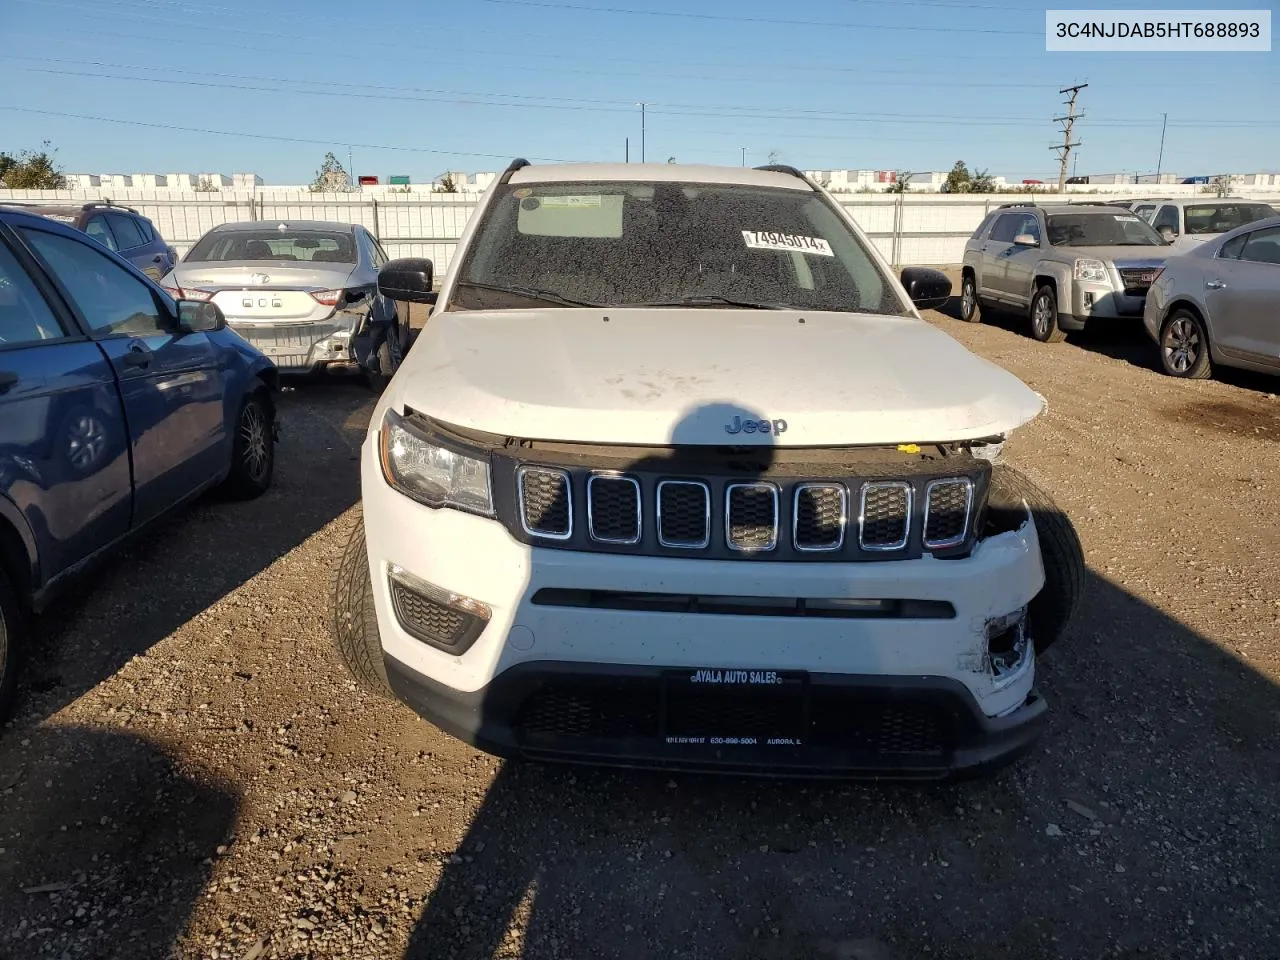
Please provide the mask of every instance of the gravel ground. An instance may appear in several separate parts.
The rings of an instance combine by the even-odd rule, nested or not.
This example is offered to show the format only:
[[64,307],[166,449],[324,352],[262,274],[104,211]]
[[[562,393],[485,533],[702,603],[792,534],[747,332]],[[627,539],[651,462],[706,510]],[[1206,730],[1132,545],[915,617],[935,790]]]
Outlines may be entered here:
[[1052,724],[1036,753],[990,780],[938,788],[822,785],[576,770],[501,763],[446,738],[402,708],[361,695],[340,668],[327,638],[327,577],[357,516],[356,453],[373,401],[361,386],[340,380],[302,384],[282,397],[285,429],[276,488],[254,504],[202,503],[156,531],[45,620],[16,718],[0,736],[0,958],[569,957],[861,958],[1280,957],[1279,696],[1279,503],[1280,381],[1227,373],[1222,381],[1182,384],[1151,370],[1152,347],[1134,330],[1044,346],[1029,339],[1017,319],[962,325],[953,307],[930,320],[1043,392],[1051,409],[1008,446],[1011,459],[1056,496],[1076,521],[1090,562],[1086,603],[1072,633],[1041,664]]

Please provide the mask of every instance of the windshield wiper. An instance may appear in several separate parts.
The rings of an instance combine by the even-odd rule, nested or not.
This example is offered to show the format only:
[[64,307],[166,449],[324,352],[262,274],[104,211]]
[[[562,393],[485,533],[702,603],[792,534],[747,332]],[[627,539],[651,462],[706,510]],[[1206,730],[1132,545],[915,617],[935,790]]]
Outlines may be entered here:
[[605,304],[574,300],[553,292],[533,287],[517,286],[507,286],[476,281],[460,280],[458,286],[499,293],[505,293],[529,299],[534,299],[556,304],[568,306],[594,307],[603,307]]
[[691,306],[721,305],[740,308],[770,310],[790,310],[801,309],[789,304],[777,303],[766,303],[738,300],[717,295],[696,295],[690,297],[666,301],[657,301],[615,305],[620,308],[674,307]]

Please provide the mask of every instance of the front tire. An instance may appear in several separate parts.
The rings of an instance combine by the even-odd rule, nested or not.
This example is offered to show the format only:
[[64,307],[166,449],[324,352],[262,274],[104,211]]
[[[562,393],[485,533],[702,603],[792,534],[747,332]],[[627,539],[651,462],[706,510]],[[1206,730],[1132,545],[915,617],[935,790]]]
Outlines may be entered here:
[[1054,288],[1047,283],[1038,288],[1031,304],[1030,313],[1032,336],[1038,341],[1046,343],[1060,342],[1065,339],[1065,332],[1059,327],[1057,319],[1058,310],[1056,292]]
[[992,470],[988,509],[1002,528],[1015,528],[1025,516],[1024,504],[1030,509],[1039,541],[1045,578],[1044,586],[1028,605],[1028,624],[1038,656],[1044,652],[1065,633],[1079,605],[1085,578],[1085,565],[1082,546],[1072,523],[1063,510],[1056,505],[1050,495],[1017,470],[998,463]]
[[981,309],[977,298],[976,281],[973,275],[966,274],[962,279],[961,291],[960,318],[963,322],[978,323],[982,321]]
[[1162,327],[1159,344],[1162,367],[1168,375],[1188,379],[1208,379],[1212,374],[1212,363],[1210,355],[1208,334],[1200,317],[1188,309],[1180,309],[1173,312]]
[[370,368],[365,371],[366,381],[372,390],[380,394],[386,389],[403,359],[403,349],[401,345],[401,328],[397,322],[389,327],[370,357]]
[[0,724],[11,715],[16,699],[20,638],[23,625],[23,613],[16,594],[6,573],[0,569]]
[[270,487],[273,479],[275,446],[274,413],[264,394],[264,388],[245,397],[237,417],[230,472],[225,485],[227,492],[233,499],[247,500],[262,496]]
[[387,678],[374,602],[372,582],[368,562],[365,532],[362,515],[358,520],[332,577],[331,585],[332,607],[332,635],[341,660],[361,688],[370,693],[388,699],[394,698]]

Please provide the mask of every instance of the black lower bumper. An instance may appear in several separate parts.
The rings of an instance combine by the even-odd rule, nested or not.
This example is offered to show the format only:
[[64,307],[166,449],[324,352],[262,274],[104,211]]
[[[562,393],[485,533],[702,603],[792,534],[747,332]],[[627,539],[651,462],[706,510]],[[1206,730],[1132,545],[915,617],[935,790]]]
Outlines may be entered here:
[[506,670],[479,692],[459,692],[419,674],[393,658],[386,657],[387,676],[396,695],[428,721],[454,737],[496,756],[607,766],[805,777],[935,780],[982,774],[1011,762],[1031,748],[1043,730],[1048,704],[1034,691],[1015,712],[999,718],[986,717],[965,685],[951,678],[859,676],[814,673],[780,674],[756,671],[709,671],[547,661],[522,664]]

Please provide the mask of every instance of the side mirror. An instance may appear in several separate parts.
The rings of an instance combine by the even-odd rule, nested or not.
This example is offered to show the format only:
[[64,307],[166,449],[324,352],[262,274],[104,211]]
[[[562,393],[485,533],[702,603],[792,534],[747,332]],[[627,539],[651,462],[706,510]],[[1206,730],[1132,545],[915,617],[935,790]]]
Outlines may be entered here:
[[381,295],[393,300],[422,303],[436,303],[436,294],[433,290],[433,265],[431,260],[423,258],[402,258],[390,261],[380,269],[378,276],[378,287]]
[[177,301],[177,331],[179,335],[214,332],[224,329],[226,325],[225,317],[216,303],[205,301],[184,299]]
[[1166,225],[1159,228],[1159,232],[1162,238],[1168,243],[1172,243],[1176,240],[1177,234],[1171,227]]
[[936,309],[942,307],[950,299],[952,288],[951,280],[941,271],[929,267],[904,267],[900,277],[903,286],[913,304],[922,309]]
[[1014,237],[1014,244],[1018,246],[1031,247],[1039,247],[1039,241],[1033,235],[1027,234],[1020,234]]

